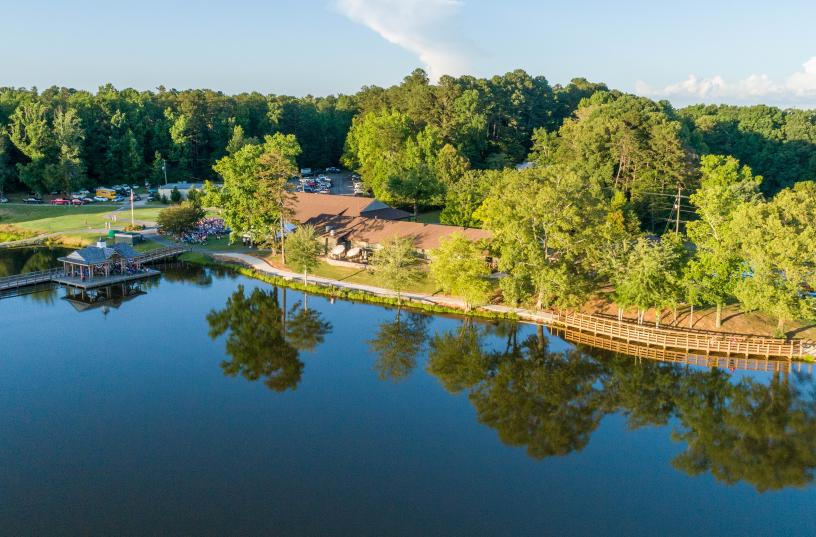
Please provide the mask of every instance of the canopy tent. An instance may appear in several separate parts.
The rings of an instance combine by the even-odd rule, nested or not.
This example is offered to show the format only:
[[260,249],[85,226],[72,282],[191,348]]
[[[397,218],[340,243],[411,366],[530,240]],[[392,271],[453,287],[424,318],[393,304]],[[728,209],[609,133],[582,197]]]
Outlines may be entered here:
[[337,256],[337,257],[341,256],[345,253],[346,249],[345,245],[341,244],[337,244],[330,252],[332,256]]

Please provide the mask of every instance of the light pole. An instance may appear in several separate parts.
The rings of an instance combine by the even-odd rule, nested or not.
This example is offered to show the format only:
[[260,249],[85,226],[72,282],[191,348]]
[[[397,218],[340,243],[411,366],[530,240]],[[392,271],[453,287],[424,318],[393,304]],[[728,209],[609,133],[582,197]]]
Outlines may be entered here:
[[165,181],[165,185],[169,184],[168,183],[167,178],[167,169],[166,160],[162,159],[162,168],[164,175]]

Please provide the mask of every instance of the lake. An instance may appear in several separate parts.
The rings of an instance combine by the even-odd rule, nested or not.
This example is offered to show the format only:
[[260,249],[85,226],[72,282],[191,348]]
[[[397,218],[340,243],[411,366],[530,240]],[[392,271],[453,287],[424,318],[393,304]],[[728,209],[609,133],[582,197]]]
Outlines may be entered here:
[[[67,296],[64,289],[45,289],[0,301],[0,533],[10,535],[720,535],[816,535],[814,469],[816,462],[816,382],[806,373],[744,373],[660,363],[572,345],[532,325],[470,321],[309,296],[220,271],[172,263],[161,278],[96,296]],[[37,270],[49,266],[60,251],[0,251],[0,271]]]

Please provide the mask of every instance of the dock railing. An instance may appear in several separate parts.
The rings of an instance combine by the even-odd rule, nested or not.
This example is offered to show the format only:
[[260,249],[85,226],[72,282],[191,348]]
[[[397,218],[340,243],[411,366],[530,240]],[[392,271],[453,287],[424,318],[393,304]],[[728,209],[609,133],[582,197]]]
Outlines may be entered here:
[[0,290],[4,290],[13,289],[30,285],[50,282],[56,276],[63,274],[63,268],[53,268],[48,270],[32,272],[28,273],[0,278]]
[[799,359],[816,352],[816,343],[810,340],[773,338],[757,336],[653,327],[601,316],[578,313],[563,313],[555,315],[552,325],[556,327],[562,327],[628,342],[669,349],[701,352],[712,354],[772,357],[795,358]]
[[813,369],[813,364],[806,364],[800,361],[796,363],[786,359],[762,358],[754,358],[735,356],[731,357],[701,354],[679,350],[645,346],[640,344],[627,342],[570,329],[554,328],[554,334],[572,343],[609,351],[633,357],[663,362],[703,367],[736,370],[774,372],[789,372],[795,370],[801,371],[803,366],[811,373]]
[[188,248],[181,246],[170,246],[148,251],[137,257],[136,260],[142,263],[146,263],[178,255],[188,251]]

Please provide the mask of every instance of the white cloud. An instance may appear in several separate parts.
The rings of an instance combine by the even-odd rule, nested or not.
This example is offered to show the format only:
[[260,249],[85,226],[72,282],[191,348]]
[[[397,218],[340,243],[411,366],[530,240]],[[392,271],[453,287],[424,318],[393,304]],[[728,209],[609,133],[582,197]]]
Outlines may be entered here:
[[735,82],[729,82],[719,75],[703,79],[693,75],[680,82],[657,89],[641,81],[635,83],[635,92],[641,95],[658,98],[666,98],[683,102],[725,102],[774,104],[786,106],[816,106],[816,56],[803,64],[802,70],[792,74],[786,80],[778,82],[763,74],[759,75],[753,74],[742,80]]
[[428,71],[430,77],[435,80],[443,74],[456,75],[464,74],[468,68],[465,56],[450,38],[451,30],[444,27],[444,23],[457,14],[463,5],[462,0],[336,0],[337,7],[348,18],[371,29],[386,40],[416,54]]

